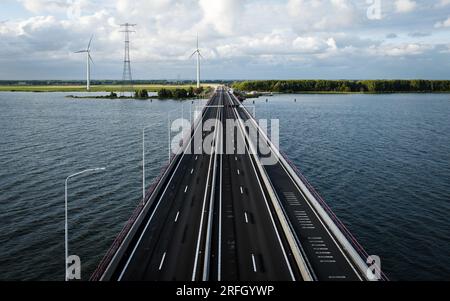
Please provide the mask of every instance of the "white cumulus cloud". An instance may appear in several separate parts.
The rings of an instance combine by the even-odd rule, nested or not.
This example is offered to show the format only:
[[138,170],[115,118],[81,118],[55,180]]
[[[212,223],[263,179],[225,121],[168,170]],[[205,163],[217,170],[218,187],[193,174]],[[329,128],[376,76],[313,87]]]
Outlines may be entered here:
[[237,20],[238,20],[244,7],[245,1],[243,0],[199,0],[199,3],[204,15],[203,20],[205,24],[213,26],[218,33],[226,35],[230,35],[234,33],[236,29]]
[[446,20],[438,22],[435,24],[435,28],[437,28],[450,27],[450,18],[449,16]]
[[411,0],[396,0],[395,3],[396,11],[400,13],[406,13],[411,12],[415,10],[417,6],[417,4],[415,1]]
[[448,5],[450,5],[450,0],[440,0],[438,4],[437,3],[437,7],[444,7]]
[[[249,72],[265,66],[287,66],[293,70],[312,70],[298,67],[305,63],[326,68],[338,66],[351,70],[375,57],[381,61],[399,57],[414,60],[421,56],[433,60],[439,50],[438,44],[448,45],[450,41],[445,39],[445,31],[437,28],[450,28],[450,18],[445,10],[450,5],[450,0],[435,0],[432,4],[424,5],[425,0],[383,0],[383,13],[386,23],[367,19],[368,2],[364,0],[94,0],[16,0],[28,11],[20,17],[12,17],[6,22],[0,23],[0,62],[16,65],[18,72],[31,62],[38,62],[42,66],[58,66],[65,71],[67,63],[77,64],[83,59],[72,52],[85,47],[91,35],[94,35],[92,54],[96,63],[94,69],[102,73],[108,66],[115,72],[105,71],[106,77],[120,77],[123,57],[123,36],[119,25],[126,22],[136,23],[136,32],[131,35],[131,56],[135,67],[149,78],[175,78],[178,73],[195,75],[195,61],[188,58],[194,49],[197,32],[200,38],[200,47],[205,58],[203,66],[212,70],[212,74],[221,73],[229,63],[239,67],[248,66]],[[433,36],[442,35],[439,40],[422,39],[433,45],[416,43],[417,38],[409,33],[430,32]],[[0,77],[9,78],[7,73],[0,73]],[[80,8],[79,14],[74,14],[75,8]],[[274,68],[282,75],[283,69]],[[400,16],[395,12],[411,14]],[[422,27],[425,23],[434,29]],[[13,53],[15,58],[13,62],[9,59]],[[83,74],[81,68],[75,75]],[[420,18],[421,22],[414,22],[415,18]],[[183,73],[183,68],[191,71]],[[54,72],[48,67],[48,73]],[[68,72],[68,77],[75,77]]]
[[287,6],[288,14],[293,17],[292,22],[297,25],[298,28],[305,30],[334,30],[354,25],[358,18],[357,10],[352,2],[347,0],[289,0]]
[[405,43],[403,44],[392,44],[384,45],[377,47],[372,47],[370,50],[373,54],[378,55],[390,56],[394,57],[407,56],[419,55],[434,48],[432,45],[416,43]]

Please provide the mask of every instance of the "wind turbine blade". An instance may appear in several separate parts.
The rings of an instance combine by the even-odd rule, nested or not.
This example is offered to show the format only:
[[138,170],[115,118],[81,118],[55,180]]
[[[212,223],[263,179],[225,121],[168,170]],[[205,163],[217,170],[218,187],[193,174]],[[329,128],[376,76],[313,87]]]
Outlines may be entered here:
[[89,60],[93,63],[91,64],[95,64],[89,52],[88,57],[89,55]]
[[74,52],[75,53],[85,53],[89,51],[86,50],[82,50]]
[[95,35],[92,35],[89,42],[87,49],[88,50],[90,50],[92,39],[93,41],[93,36]]
[[199,36],[197,32],[197,51],[199,48]]
[[193,52],[189,58],[192,58],[197,52],[197,50]]
[[199,55],[203,60],[204,58],[200,52],[198,52]]

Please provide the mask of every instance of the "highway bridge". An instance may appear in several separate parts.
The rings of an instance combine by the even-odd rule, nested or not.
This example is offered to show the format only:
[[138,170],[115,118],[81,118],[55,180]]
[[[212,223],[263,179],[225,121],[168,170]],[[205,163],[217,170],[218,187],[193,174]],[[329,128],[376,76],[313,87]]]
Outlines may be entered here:
[[372,272],[380,277],[371,277],[367,261],[368,255],[303,176],[288,159],[270,140],[266,134],[249,112],[227,88],[221,86],[209,101],[182,142],[182,151],[173,157],[172,161],[148,192],[145,204],[136,210],[92,276],[90,280],[113,281],[329,281],[347,281],[388,280],[385,275],[372,266]]

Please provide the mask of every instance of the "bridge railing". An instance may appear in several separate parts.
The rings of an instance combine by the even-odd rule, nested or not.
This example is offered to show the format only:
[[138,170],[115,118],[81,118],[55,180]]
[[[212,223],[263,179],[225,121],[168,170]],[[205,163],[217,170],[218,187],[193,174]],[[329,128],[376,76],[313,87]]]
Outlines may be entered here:
[[[288,157],[283,151],[279,150],[279,152],[288,163],[297,175],[317,200],[321,206],[327,213],[339,229],[347,239],[362,259],[366,261],[370,256],[363,247],[354,236],[337,216],[325,201],[322,197],[307,179],[299,169]],[[380,273],[381,279],[386,281],[389,280],[385,273],[379,269],[379,267],[375,265],[374,268]]]
[[[105,255],[100,262],[98,266],[91,276],[89,281],[99,281],[113,259],[114,256],[117,252],[124,241],[127,235],[133,226],[145,207],[145,206],[141,200],[138,205],[133,212],[132,215],[126,223],[115,239]],[[160,174],[155,178],[147,191],[144,199],[146,204],[154,192],[156,188],[176,157],[176,156],[171,155],[168,162],[161,170]],[[199,120],[195,120],[191,125],[191,134],[192,136],[195,129],[199,121]],[[185,145],[187,137],[183,137],[180,141],[183,145]],[[200,120],[204,113],[206,108],[206,106],[202,108],[202,111],[199,117]]]
[[[90,281],[99,281],[101,277],[106,270],[109,264],[121,245],[125,239],[131,228],[136,221],[140,214],[144,208],[144,204],[141,200],[138,205],[133,212],[132,215],[120,232],[114,241],[112,245],[103,258],[97,268],[91,276]],[[159,175],[155,178],[147,191],[145,195],[145,204],[149,200],[164,175],[171,164],[175,156],[171,155],[169,163],[163,166],[161,170]],[[183,138],[179,141],[185,144],[185,138]],[[195,128],[192,124],[191,131]]]
[[[144,204],[141,200],[138,205],[133,212],[132,215],[121,230],[109,249],[90,278],[90,281],[99,281],[116,253],[122,244],[130,230],[144,208]],[[162,169],[160,173],[153,181],[150,187],[145,196],[145,200],[148,201],[150,197],[153,193],[160,181],[170,165],[170,163],[165,165]]]
[[[310,183],[299,169],[289,158],[286,154],[277,147],[270,142],[270,143],[278,152],[289,165],[311,193],[332,220],[342,233],[358,254],[365,263],[370,256],[354,236],[337,216],[314,187]],[[382,280],[388,281],[389,279],[383,271],[375,264],[374,268],[379,274]],[[258,124],[254,117],[249,112],[245,106],[244,109],[250,118],[251,118]]]

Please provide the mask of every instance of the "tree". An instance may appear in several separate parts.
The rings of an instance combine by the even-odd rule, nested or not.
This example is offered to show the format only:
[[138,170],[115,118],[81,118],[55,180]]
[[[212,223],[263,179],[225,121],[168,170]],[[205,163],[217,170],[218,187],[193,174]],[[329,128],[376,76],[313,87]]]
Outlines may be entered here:
[[188,97],[188,93],[187,90],[183,89],[176,88],[178,89],[173,90],[172,94],[173,98],[178,99],[186,98]]
[[163,88],[158,91],[158,96],[161,100],[162,99],[172,98],[172,94],[171,90],[170,90]]
[[195,88],[194,93],[195,91],[195,95],[201,95],[203,93],[204,89],[203,87],[198,87],[200,88]]
[[286,81],[270,80],[260,81],[246,81],[233,83],[232,87],[238,91],[246,91],[291,93],[300,92],[355,92],[385,93],[402,92],[450,92],[450,80],[433,81],[427,80],[365,80],[361,81],[345,80],[292,80]]
[[191,98],[195,97],[196,94],[193,87],[191,87],[193,86],[189,87],[188,92],[188,97]]
[[146,99],[149,97],[148,92],[146,89],[139,89],[141,90],[136,90],[135,93],[135,98]]

